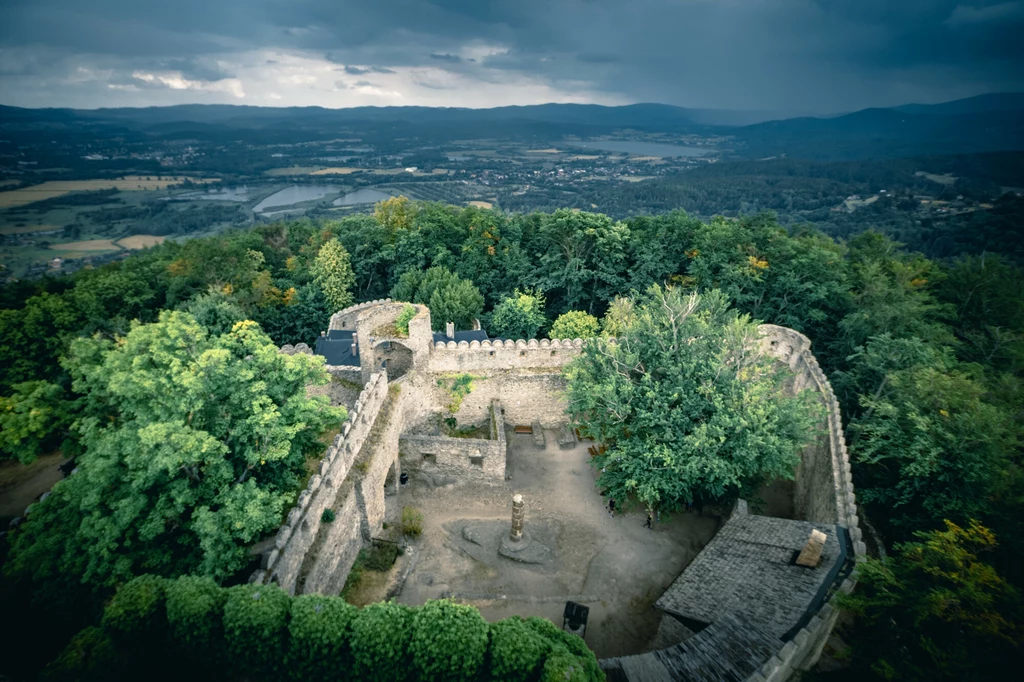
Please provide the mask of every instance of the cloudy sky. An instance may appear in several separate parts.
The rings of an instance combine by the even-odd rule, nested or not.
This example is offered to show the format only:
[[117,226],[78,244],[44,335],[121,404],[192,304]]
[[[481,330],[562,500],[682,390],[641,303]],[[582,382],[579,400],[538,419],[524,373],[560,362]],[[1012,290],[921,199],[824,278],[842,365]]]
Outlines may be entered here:
[[992,91],[1024,91],[1024,0],[360,0],[0,0],[0,104],[27,106],[146,106],[196,102],[283,106],[429,105],[480,107],[557,101],[602,103],[663,102],[682,106],[803,112],[841,111],[911,102],[938,102]]

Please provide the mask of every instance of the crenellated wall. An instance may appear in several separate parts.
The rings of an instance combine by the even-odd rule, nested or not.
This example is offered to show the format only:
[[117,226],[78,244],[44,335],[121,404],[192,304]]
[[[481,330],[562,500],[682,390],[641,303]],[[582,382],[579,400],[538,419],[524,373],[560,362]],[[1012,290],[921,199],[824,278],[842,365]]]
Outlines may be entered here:
[[450,341],[434,343],[427,370],[436,373],[449,373],[479,370],[496,370],[548,368],[557,371],[578,354],[583,344],[582,339],[570,340],[496,340],[461,342]]
[[[260,569],[250,579],[254,582],[276,582],[292,595],[296,593],[305,560],[323,526],[329,525],[336,542],[338,533],[333,524],[340,520],[336,503],[352,471],[354,463],[362,456],[365,443],[388,396],[387,380],[383,373],[377,373],[370,378],[349,414],[341,432],[327,449],[317,473],[312,476],[278,531],[274,548],[264,553]],[[334,510],[336,519],[330,524],[324,524],[321,517],[327,508]],[[362,535],[344,538],[345,543],[361,546]],[[335,568],[346,573],[351,566],[351,562],[347,566]],[[344,555],[352,554],[347,548],[339,552]],[[342,506],[348,506],[348,501],[342,497]],[[352,562],[359,551],[356,547]]]
[[[429,310],[419,305],[407,339],[393,339],[415,355],[410,371],[391,383],[381,370],[375,346],[386,348],[372,333],[392,321],[405,305],[385,300],[356,305],[331,316],[330,329],[357,329],[361,348],[370,349],[361,372],[368,380],[348,420],[278,534],[275,548],[264,555],[262,568],[252,576],[257,581],[275,580],[290,592],[338,594],[361,547],[380,530],[385,514],[385,485],[395,485],[402,466],[399,449],[406,455],[406,469],[416,470],[424,452],[434,454],[439,467],[451,471],[451,479],[499,481],[504,478],[505,424],[529,424],[539,420],[546,428],[566,423],[563,366],[579,354],[583,340],[534,340],[431,343]],[[804,449],[795,476],[794,506],[798,519],[841,526],[849,532],[851,555],[859,562],[865,555],[838,401],[811,350],[811,340],[792,329],[761,324],[763,350],[787,365],[793,375],[787,391],[813,390],[826,409],[819,439]],[[756,682],[785,680],[816,661],[839,613],[830,603],[834,591],[850,592],[854,586],[852,578],[840,578],[795,630],[748,679]],[[491,439],[456,439],[413,435],[407,429],[443,414],[451,397],[438,387],[438,379],[457,374],[472,374],[473,387],[454,414],[460,424],[490,422]],[[691,647],[677,647],[629,658],[637,671],[671,663],[670,658],[698,649],[697,634]],[[337,514],[334,523],[321,523],[322,512],[329,507]],[[469,460],[480,452],[483,467]],[[607,666],[621,666],[625,659],[613,659]],[[309,352],[307,348],[295,347],[283,352]],[[627,667],[616,667],[617,674],[625,674]]]

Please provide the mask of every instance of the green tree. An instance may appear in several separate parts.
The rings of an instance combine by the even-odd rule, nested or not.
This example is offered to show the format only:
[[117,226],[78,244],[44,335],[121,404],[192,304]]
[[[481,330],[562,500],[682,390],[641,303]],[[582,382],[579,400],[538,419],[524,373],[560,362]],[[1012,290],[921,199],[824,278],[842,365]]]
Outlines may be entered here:
[[654,286],[638,303],[635,320],[618,340],[596,339],[586,344],[581,355],[567,366],[569,412],[585,434],[608,446],[593,462],[603,470],[597,484],[621,504],[638,503],[649,509],[676,510],[690,500],[714,501],[735,497],[773,479],[793,477],[801,446],[805,444],[818,414],[810,391],[789,397],[784,389],[785,373],[774,360],[756,351],[759,335],[756,324],[730,310],[722,293],[686,294],[679,289]]
[[491,649],[491,661],[490,678],[495,681],[524,682],[534,679],[552,647],[552,643],[527,625],[520,617],[514,616],[490,625]]
[[353,620],[351,645],[353,656],[353,673],[357,679],[374,679],[383,682],[400,682],[411,678],[410,661],[408,649],[412,631],[413,613],[408,607],[391,602],[382,602],[365,606]]
[[527,339],[534,338],[547,321],[544,314],[545,298],[540,292],[528,291],[521,291],[517,289],[514,295],[505,299],[496,307],[491,316],[489,333],[494,337],[516,339]]
[[65,397],[65,392],[60,386],[43,381],[32,381],[14,385],[10,397],[0,396],[0,458],[15,458],[24,464],[31,463],[40,455],[48,452],[61,445],[72,419],[72,407]]
[[352,668],[350,644],[351,634],[351,623],[358,613],[357,609],[339,597],[328,597],[310,594],[297,597],[292,602],[289,626],[289,652],[288,659],[293,678],[299,680],[328,679]]
[[570,311],[560,315],[554,322],[547,336],[552,339],[587,339],[598,336],[600,324],[597,318],[583,311]]
[[627,329],[636,322],[636,308],[633,298],[617,296],[610,303],[601,324],[602,333],[606,336],[618,336],[625,333]]
[[489,627],[476,608],[446,600],[429,601],[417,610],[412,620],[412,634],[409,646],[418,680],[431,681],[469,682],[476,679],[479,671],[483,665],[489,642]]
[[888,680],[924,681],[939,680],[975,681],[1001,679],[1019,658],[1022,641],[1020,600],[1018,593],[978,556],[995,548],[995,537],[988,529],[973,520],[966,528],[947,521],[944,529],[917,533],[915,541],[896,546],[896,554],[885,561],[870,559],[857,565],[858,586],[853,594],[839,596],[837,604],[855,614],[860,624],[855,633],[852,680],[873,677]]
[[224,630],[229,669],[250,678],[272,681],[281,679],[286,669],[286,661],[289,611],[292,605],[291,597],[275,585],[241,585],[229,589],[223,613]]
[[917,365],[885,374],[874,394],[859,396],[863,414],[852,421],[849,428],[854,444],[859,498],[886,519],[896,537],[908,538],[914,530],[938,527],[944,518],[963,522],[992,512],[988,493],[994,481],[1011,468],[1012,454],[1020,441],[1018,427],[1009,413],[984,401],[985,387],[962,370],[932,365]]
[[584,309],[590,313],[625,287],[627,275],[627,245],[630,235],[629,226],[620,222],[614,222],[606,215],[561,209],[543,219],[539,232],[542,245],[538,277],[540,284],[552,297],[555,310]]
[[276,527],[303,478],[305,456],[320,449],[318,435],[344,418],[344,409],[328,407],[324,398],[307,398],[305,385],[327,383],[322,358],[307,355],[283,356],[254,322],[239,322],[231,332],[214,338],[187,313],[163,312],[158,323],[137,326],[122,340],[77,339],[66,362],[85,406],[75,428],[84,447],[77,474],[58,484],[15,538],[7,568],[43,583],[72,577],[93,586],[107,586],[146,570],[167,575],[195,572],[221,580],[247,565],[249,545]]
[[424,304],[430,307],[432,326],[435,331],[444,331],[447,322],[453,322],[457,329],[471,329],[474,321],[481,316],[485,300],[472,282],[461,278],[446,268],[438,266],[424,271],[410,271],[403,274],[391,292],[391,299]]
[[247,315],[233,298],[222,289],[212,288],[207,292],[192,299],[182,308],[194,317],[197,322],[208,330],[211,334],[218,335],[230,332],[236,323],[247,319]]
[[355,276],[351,267],[349,254],[341,242],[336,239],[332,239],[323,244],[312,266],[311,271],[315,284],[322,290],[328,304],[335,312],[351,305],[354,299],[350,291],[355,283]]

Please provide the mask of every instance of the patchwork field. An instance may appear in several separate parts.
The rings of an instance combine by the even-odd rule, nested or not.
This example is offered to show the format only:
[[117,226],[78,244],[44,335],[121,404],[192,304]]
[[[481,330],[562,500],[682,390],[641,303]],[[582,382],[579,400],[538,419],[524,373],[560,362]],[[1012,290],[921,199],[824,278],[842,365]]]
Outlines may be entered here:
[[317,170],[311,172],[310,175],[344,175],[363,171],[365,169],[350,167],[330,167]]
[[89,252],[119,250],[118,247],[113,240],[107,239],[94,239],[72,242],[67,242],[53,245],[54,250],[58,250],[74,252]]
[[476,201],[471,201],[467,202],[469,206],[472,206],[485,209],[489,209],[493,208],[492,202],[475,200]]
[[142,249],[158,245],[165,241],[166,237],[162,236],[146,235],[133,235],[120,239],[114,242],[119,246],[132,250]]
[[91,191],[109,189],[117,189],[123,191],[143,191],[162,190],[189,180],[197,184],[206,184],[219,181],[219,179],[197,179],[184,176],[125,176],[121,178],[71,181],[52,181],[22,189],[0,192],[0,208],[10,208],[57,197],[76,191]]

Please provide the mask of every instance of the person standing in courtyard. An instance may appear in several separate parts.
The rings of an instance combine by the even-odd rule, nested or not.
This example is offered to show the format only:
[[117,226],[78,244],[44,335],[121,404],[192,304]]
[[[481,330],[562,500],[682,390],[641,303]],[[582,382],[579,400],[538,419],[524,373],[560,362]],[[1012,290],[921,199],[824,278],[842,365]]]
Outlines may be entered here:
[[615,502],[614,498],[610,498],[608,504],[609,513],[612,518],[614,518]]
[[649,529],[653,529],[652,526],[653,516],[651,512],[649,511],[647,515],[646,521],[644,527]]

